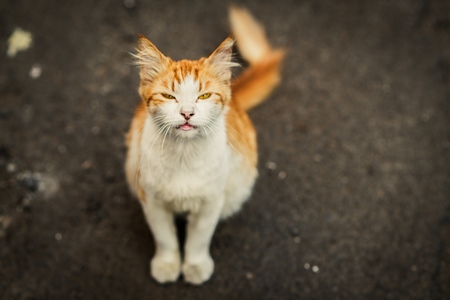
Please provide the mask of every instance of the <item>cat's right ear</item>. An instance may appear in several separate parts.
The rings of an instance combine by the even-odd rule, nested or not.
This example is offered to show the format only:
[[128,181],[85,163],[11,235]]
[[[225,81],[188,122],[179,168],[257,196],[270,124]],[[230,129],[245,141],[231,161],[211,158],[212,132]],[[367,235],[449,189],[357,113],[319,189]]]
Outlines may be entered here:
[[147,81],[152,82],[155,77],[164,70],[165,70],[169,62],[169,58],[165,56],[146,38],[143,35],[139,35],[139,39],[138,43],[137,54],[133,56],[137,58],[136,64],[140,66],[141,70],[140,75],[142,81]]

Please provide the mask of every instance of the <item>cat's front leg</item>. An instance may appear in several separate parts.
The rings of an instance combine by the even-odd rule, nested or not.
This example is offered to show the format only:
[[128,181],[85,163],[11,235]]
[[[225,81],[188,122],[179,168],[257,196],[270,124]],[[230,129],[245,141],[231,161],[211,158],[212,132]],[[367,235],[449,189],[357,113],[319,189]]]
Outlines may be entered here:
[[216,226],[218,222],[223,205],[224,199],[220,198],[213,201],[208,201],[204,202],[199,212],[190,214],[188,218],[187,234],[187,238],[185,246],[185,255],[182,269],[185,281],[194,284],[200,284],[209,279],[213,273],[214,267],[214,263],[209,252],[210,242]]
[[150,263],[151,275],[160,283],[174,282],[178,279],[181,269],[181,263],[180,254],[174,221],[173,213],[160,204],[149,199],[142,205],[143,207],[146,218],[154,237],[156,249],[155,254]]

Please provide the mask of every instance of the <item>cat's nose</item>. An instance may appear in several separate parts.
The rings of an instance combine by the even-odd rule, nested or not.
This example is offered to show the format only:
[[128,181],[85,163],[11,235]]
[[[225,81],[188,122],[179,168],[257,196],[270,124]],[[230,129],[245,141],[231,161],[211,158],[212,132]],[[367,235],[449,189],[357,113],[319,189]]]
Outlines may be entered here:
[[194,111],[192,110],[182,109],[180,112],[180,114],[186,119],[184,120],[188,120],[194,115]]

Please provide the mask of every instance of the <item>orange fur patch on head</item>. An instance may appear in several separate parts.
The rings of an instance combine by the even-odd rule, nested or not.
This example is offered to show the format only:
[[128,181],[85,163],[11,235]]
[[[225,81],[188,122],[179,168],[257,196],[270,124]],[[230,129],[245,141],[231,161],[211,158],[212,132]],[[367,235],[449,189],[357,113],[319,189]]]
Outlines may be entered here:
[[172,75],[173,80],[180,85],[183,79],[190,75],[197,81],[199,78],[199,73],[206,68],[204,64],[203,65],[203,60],[192,61],[188,60],[183,60],[171,63],[168,68],[168,73]]

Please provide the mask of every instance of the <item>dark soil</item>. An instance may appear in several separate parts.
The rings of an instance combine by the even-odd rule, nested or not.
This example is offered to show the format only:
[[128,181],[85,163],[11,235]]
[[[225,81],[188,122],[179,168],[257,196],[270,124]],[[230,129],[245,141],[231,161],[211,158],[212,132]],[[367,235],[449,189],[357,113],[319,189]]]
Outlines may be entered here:
[[[193,287],[181,281],[167,286],[158,285],[149,275],[149,262],[155,248],[138,202],[129,194],[124,177],[124,136],[137,103],[138,70],[131,64],[138,33],[145,34],[165,53],[175,59],[195,59],[208,54],[229,34],[227,19],[228,1],[125,1],[95,1],[5,0],[0,6],[0,299],[450,299],[450,1],[316,1],[241,1],[265,26],[273,44],[289,49],[283,72],[283,82],[268,101],[251,112],[259,137],[259,178],[252,197],[241,213],[219,225],[212,242],[211,252],[217,266],[212,279],[201,287]],[[33,46],[12,58],[6,56],[7,40],[17,26],[33,34]],[[43,72],[36,79],[29,75],[34,65]]]

